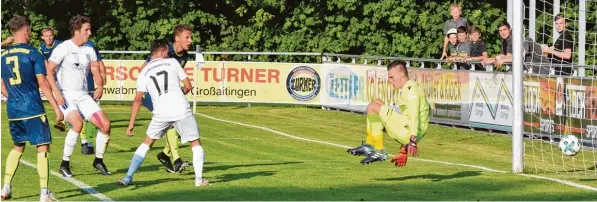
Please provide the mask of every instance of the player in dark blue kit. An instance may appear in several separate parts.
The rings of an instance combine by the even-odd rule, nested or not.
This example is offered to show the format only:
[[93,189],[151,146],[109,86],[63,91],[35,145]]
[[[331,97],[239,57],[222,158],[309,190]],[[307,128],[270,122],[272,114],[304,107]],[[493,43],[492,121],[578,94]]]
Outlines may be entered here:
[[53,50],[56,46],[62,42],[63,41],[57,40],[55,40],[54,35],[54,31],[51,27],[47,27],[42,29],[41,34],[42,32],[42,40],[45,42],[41,44],[40,50],[41,52],[45,58],[47,60],[50,56]]
[[[163,151],[157,155],[158,160],[165,166],[167,171],[171,173],[180,173],[188,167],[188,162],[182,160],[178,153],[179,143],[179,136],[174,128],[170,128],[166,134],[166,145]],[[184,69],[189,57],[188,51],[192,42],[192,28],[187,25],[177,25],[174,30],[174,42],[169,44],[168,57],[176,59]],[[142,103],[148,110],[153,111],[153,104],[150,95],[146,93],[143,98]],[[151,60],[148,57],[146,61],[141,68],[144,68],[146,64]],[[173,157],[174,161],[171,160]]]
[[2,52],[1,61],[2,94],[8,98],[7,103],[7,113],[10,131],[14,145],[7,158],[5,171],[4,186],[1,192],[1,198],[4,200],[12,198],[12,191],[11,182],[14,176],[27,141],[32,145],[37,146],[37,168],[40,180],[41,193],[40,196],[40,201],[55,201],[56,199],[48,189],[49,167],[49,151],[52,140],[48,121],[39,91],[40,88],[55,111],[58,122],[64,118],[57,105],[45,76],[46,75],[45,60],[42,54],[35,48],[27,44],[29,43],[31,33],[31,29],[27,18],[20,16],[14,16],[9,23],[10,29],[14,37],[14,43]]

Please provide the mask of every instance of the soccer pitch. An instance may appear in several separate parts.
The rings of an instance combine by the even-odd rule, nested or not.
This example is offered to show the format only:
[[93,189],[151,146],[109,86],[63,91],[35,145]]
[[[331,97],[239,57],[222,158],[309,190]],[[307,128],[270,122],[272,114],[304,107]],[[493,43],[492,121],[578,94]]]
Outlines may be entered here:
[[[205,155],[204,177],[213,185],[206,187],[195,187],[192,166],[181,174],[168,174],[155,157],[163,148],[165,140],[158,140],[149,152],[142,166],[135,175],[132,186],[122,187],[115,182],[126,174],[133,153],[142,141],[151,116],[147,110],[142,109],[137,120],[134,137],[127,137],[125,133],[130,113],[130,106],[102,104],[112,123],[112,138],[104,160],[113,175],[104,177],[92,168],[93,156],[81,155],[79,141],[71,158],[71,166],[76,180],[87,185],[99,194],[92,195],[74,184],[51,174],[49,186],[59,200],[74,201],[101,200],[95,196],[116,201],[231,200],[403,200],[597,200],[596,192],[542,179],[528,177],[511,173],[511,136],[497,135],[463,129],[432,125],[420,145],[420,157],[410,158],[406,167],[398,168],[388,161],[362,166],[359,162],[362,158],[349,155],[344,147],[359,145],[365,136],[365,115],[301,107],[229,106],[198,106],[196,118],[199,124]],[[13,200],[39,200],[39,181],[36,169],[21,163],[13,180]],[[53,140],[50,163],[51,171],[57,172],[61,159],[65,133],[52,129]],[[597,184],[597,177],[570,173],[543,175],[595,188]],[[6,105],[2,104],[2,162],[4,162],[12,146],[6,115]],[[35,147],[27,146],[22,159],[36,166]],[[385,135],[384,139],[390,155],[398,152],[398,144]],[[191,161],[192,152],[187,142],[179,150],[183,159]],[[46,109],[51,124],[55,123],[53,111],[47,104]],[[262,128],[239,125],[235,123],[251,124]],[[527,159],[527,167],[533,165]]]

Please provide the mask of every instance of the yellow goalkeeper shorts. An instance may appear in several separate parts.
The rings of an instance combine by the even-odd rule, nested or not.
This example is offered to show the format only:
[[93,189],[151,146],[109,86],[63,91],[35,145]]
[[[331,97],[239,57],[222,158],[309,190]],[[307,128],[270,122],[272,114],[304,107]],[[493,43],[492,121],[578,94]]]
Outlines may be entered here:
[[408,125],[411,121],[405,116],[400,113],[395,111],[392,107],[388,106],[382,106],[380,110],[379,116],[381,117],[383,125],[385,129],[386,134],[391,137],[395,140],[402,144],[406,144],[410,142],[410,136],[408,128]]

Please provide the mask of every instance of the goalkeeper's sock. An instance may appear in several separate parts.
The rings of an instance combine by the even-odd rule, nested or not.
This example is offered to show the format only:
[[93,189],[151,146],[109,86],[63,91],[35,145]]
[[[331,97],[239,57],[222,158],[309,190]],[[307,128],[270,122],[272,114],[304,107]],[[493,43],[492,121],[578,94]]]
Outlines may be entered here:
[[383,124],[381,118],[378,114],[369,114],[368,117],[367,117],[370,123],[371,127],[371,134],[373,142],[374,149],[379,150],[384,149],[383,138]]
[[7,158],[6,165],[5,173],[4,184],[10,184],[17,169],[19,164],[19,161],[22,155],[22,153],[13,149],[14,150],[11,150]]
[[90,122],[85,122],[85,125],[84,123],[83,128],[80,135],[82,145],[89,142],[89,139],[93,139],[93,134],[97,134],[98,132],[98,131],[97,127]]
[[84,122],[83,126],[80,133],[81,143],[82,144],[88,143],[88,138],[86,129],[88,128],[88,122]]
[[101,131],[98,131],[96,139],[96,149],[95,156],[98,158],[103,158],[108,146],[110,140],[110,136],[105,134],[101,133]]
[[193,155],[193,167],[195,172],[196,178],[197,179],[202,179],[203,166],[204,162],[204,151],[201,145],[197,145],[199,146],[192,147]]
[[366,133],[367,134],[366,139],[366,144],[370,145],[374,145],[374,140],[372,135],[371,122],[370,124],[369,118],[367,118]]
[[172,161],[176,161],[175,160],[180,158],[178,151],[178,135],[176,129],[172,128],[171,128],[167,130],[166,137],[167,143],[166,141],[166,146],[163,151],[164,153],[170,157]]
[[49,175],[49,165],[48,152],[39,152],[37,155],[37,170],[39,175],[40,181],[40,188],[46,188],[48,187]]
[[74,131],[75,130],[70,129],[67,134],[65,141],[63,152],[63,160],[66,161],[70,161],[70,157],[72,154],[75,146],[77,142],[77,139],[79,135],[80,134]]
[[132,177],[136,171],[140,166],[142,164],[149,149],[149,146],[144,143],[142,143],[135,152],[132,159],[126,176],[132,178]]

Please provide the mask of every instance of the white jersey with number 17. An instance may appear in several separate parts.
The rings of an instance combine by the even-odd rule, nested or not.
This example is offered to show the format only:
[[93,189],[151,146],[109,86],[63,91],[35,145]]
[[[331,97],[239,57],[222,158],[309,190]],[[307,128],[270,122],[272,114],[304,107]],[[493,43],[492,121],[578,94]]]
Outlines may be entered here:
[[180,82],[188,77],[180,65],[177,60],[169,58],[170,59],[155,59],[149,62],[139,75],[137,82],[137,92],[148,92],[151,97],[153,104],[153,119],[160,121],[177,121],[192,116],[189,103],[181,89]]

